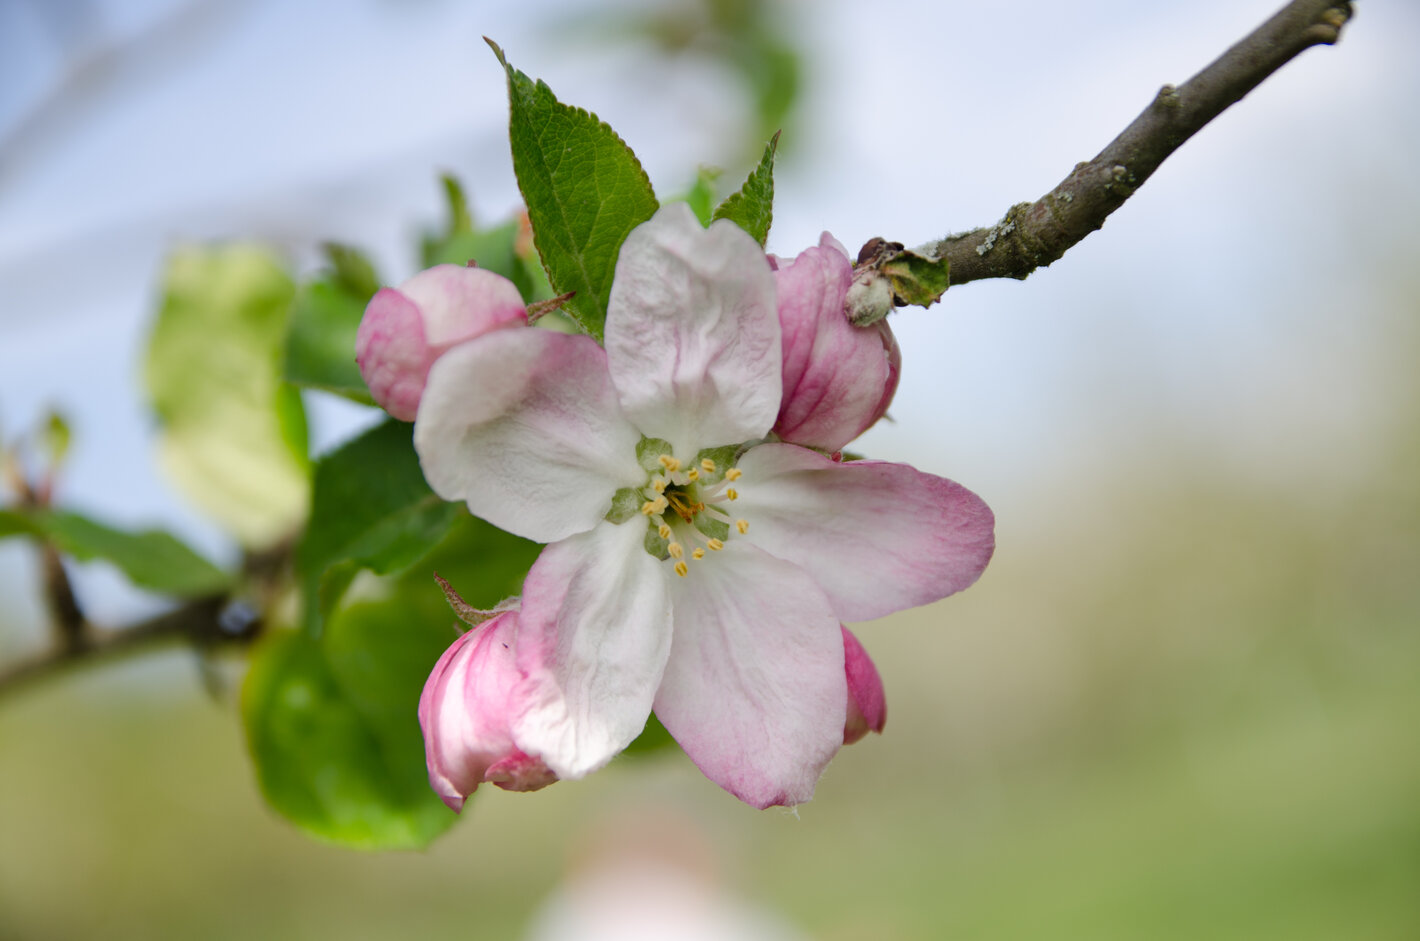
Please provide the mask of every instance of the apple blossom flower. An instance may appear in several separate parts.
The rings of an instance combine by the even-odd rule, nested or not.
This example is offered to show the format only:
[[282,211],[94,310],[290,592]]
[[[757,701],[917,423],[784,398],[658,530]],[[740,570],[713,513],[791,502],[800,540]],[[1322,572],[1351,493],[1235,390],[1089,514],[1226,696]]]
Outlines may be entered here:
[[445,264],[422,271],[396,288],[381,288],[369,302],[356,334],[356,356],[362,377],[376,402],[392,416],[403,421],[414,421],[431,364],[452,346],[495,329],[527,323],[526,311],[521,295],[510,280],[485,269]]
[[845,670],[848,689],[847,714],[843,735],[843,744],[851,744],[860,740],[870,731],[881,733],[886,722],[886,708],[883,684],[877,669],[860,642],[844,625],[842,631],[845,653]]
[[728,220],[703,229],[686,206],[672,203],[628,235],[616,263],[602,348],[592,338],[539,330],[496,331],[454,348],[432,365],[413,437],[428,483],[444,499],[463,499],[474,514],[514,534],[547,544],[525,580],[515,651],[522,674],[512,738],[561,778],[578,778],[604,765],[639,734],[651,710],[709,778],[753,806],[791,805],[810,799],[821,771],[843,742],[849,696],[841,622],[874,618],[951,595],[976,581],[994,550],[992,513],[979,498],[958,484],[892,462],[838,462],[805,447],[765,440],[779,413],[783,389],[781,339],[774,276],[757,242]]
[[459,812],[467,796],[485,781],[507,790],[524,791],[538,790],[558,779],[542,761],[521,751],[514,742],[511,725],[518,706],[517,693],[522,677],[516,667],[514,649],[518,616],[514,609],[499,614],[461,635],[442,655],[427,681],[420,698],[418,717],[425,739],[430,785],[451,809]]
[[885,414],[897,387],[902,352],[885,319],[863,328],[851,325],[843,307],[854,274],[845,248],[826,232],[817,246],[807,249],[788,263],[771,257],[778,296],[778,313],[783,335],[783,396],[773,430],[782,440],[833,452],[858,436]]

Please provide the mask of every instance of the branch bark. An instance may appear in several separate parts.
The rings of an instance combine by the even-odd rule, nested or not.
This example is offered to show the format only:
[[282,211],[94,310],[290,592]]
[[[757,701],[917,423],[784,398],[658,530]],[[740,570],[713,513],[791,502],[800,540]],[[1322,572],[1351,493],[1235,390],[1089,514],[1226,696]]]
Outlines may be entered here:
[[1352,3],[1341,0],[1294,0],[1180,87],[1165,85],[1145,110],[1091,161],[1078,164],[1064,180],[1038,201],[1013,205],[997,224],[953,235],[915,250],[934,260],[948,260],[951,285],[991,278],[1023,279],[1039,267],[1047,266],[1094,231],[1142,185],[1164,160],[1195,133],[1301,52],[1315,45],[1335,43],[1352,13]]
[[86,622],[71,635],[66,634],[48,650],[0,667],[0,699],[40,680],[59,675],[80,665],[93,665],[176,643],[186,643],[201,648],[210,648],[222,643],[247,642],[258,632],[260,623],[253,617],[232,616],[230,599],[223,594],[191,600],[174,610],[120,629],[100,629]]

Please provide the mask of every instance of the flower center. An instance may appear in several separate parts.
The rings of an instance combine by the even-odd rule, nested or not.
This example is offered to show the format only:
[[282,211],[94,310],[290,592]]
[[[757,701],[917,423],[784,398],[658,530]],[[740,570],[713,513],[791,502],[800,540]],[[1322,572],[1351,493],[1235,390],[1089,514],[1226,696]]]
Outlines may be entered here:
[[731,513],[729,505],[740,497],[736,484],[744,475],[736,466],[722,470],[717,461],[701,452],[700,461],[688,467],[670,453],[659,454],[646,483],[638,492],[644,500],[639,509],[650,525],[646,543],[647,551],[659,558],[670,560],[677,575],[684,577],[689,574],[691,563],[707,559],[707,553],[721,551],[733,532],[743,534],[748,531],[748,521]]

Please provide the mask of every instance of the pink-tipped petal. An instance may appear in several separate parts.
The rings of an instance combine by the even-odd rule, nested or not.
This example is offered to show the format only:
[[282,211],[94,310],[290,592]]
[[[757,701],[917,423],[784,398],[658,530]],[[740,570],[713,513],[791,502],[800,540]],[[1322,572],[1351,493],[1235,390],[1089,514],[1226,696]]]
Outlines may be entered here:
[[454,344],[502,327],[526,325],[525,305],[517,288],[510,280],[489,270],[445,263],[420,272],[400,286],[400,291],[421,309],[427,343],[441,353]]
[[804,572],[739,540],[730,540],[722,550],[692,564],[688,575],[673,582],[674,634],[671,653],[655,703],[656,715],[705,775],[742,800],[756,807],[799,804],[811,798],[818,778],[843,741],[846,703],[844,653],[839,624],[822,592]]
[[832,450],[841,448],[881,417],[895,392],[897,372],[891,356],[897,345],[885,321],[864,329],[852,326],[844,313],[844,298],[853,277],[847,254],[826,232],[820,245],[802,252],[793,262],[775,271],[779,317],[783,331],[783,398],[773,430],[782,438],[792,443]]
[[446,352],[432,367],[415,426],[414,441],[429,486],[445,500],[465,500],[471,512],[512,533],[539,542],[552,542],[593,528],[607,512],[616,489],[641,484],[646,476],[635,459],[639,433],[623,418],[607,373],[605,352],[590,338],[537,329],[497,331]]
[[843,744],[851,744],[861,739],[870,731],[881,733],[885,725],[886,717],[885,693],[882,681],[875,665],[860,642],[845,625],[841,627],[845,658],[845,671],[848,685],[847,716],[843,732]]
[[396,289],[382,288],[369,302],[356,335],[356,358],[363,378],[376,402],[398,420],[414,421],[430,368],[441,354],[453,345],[501,328],[526,324],[526,316],[521,297],[511,281],[489,271],[442,264],[419,273]]
[[512,715],[521,709],[516,697],[522,678],[516,668],[513,650],[517,633],[517,613],[510,611],[491,619],[458,638],[441,657],[424,686],[417,713],[425,741],[430,785],[451,809],[460,811],[466,798],[485,780],[511,790],[536,790],[557,780],[543,763],[518,749],[511,732]]
[[523,749],[539,756],[562,778],[576,778],[598,769],[627,746],[643,729],[671,647],[671,610],[662,563],[644,551],[645,523],[639,518],[619,526],[605,521],[590,531],[545,547],[524,583],[518,665],[528,677],[521,695],[525,708],[513,727]]
[[774,422],[781,396],[781,348],[773,278],[762,250],[751,236],[725,219],[703,228],[685,203],[665,205],[652,219],[633,230],[621,248],[611,291],[605,337],[612,377],[627,416],[644,434],[668,440],[682,457],[693,448],[719,446],[764,436]]
[[806,570],[825,591],[841,621],[862,621],[935,601],[968,587],[981,575],[994,550],[994,517],[982,499],[960,485],[901,464],[870,461],[838,463],[813,451],[791,445],[769,444],[751,449],[737,462],[742,474],[736,511],[749,522],[748,537],[759,547]]
[[402,421],[414,420],[429,368],[432,363],[418,307],[399,290],[383,287],[371,299],[360,323],[356,338],[356,359],[363,378],[374,400],[392,416]]

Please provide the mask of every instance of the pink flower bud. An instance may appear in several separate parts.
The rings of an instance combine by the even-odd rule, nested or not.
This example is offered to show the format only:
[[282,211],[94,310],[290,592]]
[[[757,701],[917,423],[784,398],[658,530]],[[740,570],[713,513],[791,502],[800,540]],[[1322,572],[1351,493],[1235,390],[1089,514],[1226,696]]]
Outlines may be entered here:
[[534,791],[558,780],[540,759],[527,755],[514,742],[510,726],[519,708],[518,691],[523,676],[515,666],[514,644],[518,626],[518,612],[509,611],[496,616],[462,635],[447,649],[433,669],[421,695],[418,714],[425,741],[430,784],[449,807],[459,812],[466,797],[485,781],[511,791]]
[[862,645],[844,625],[842,629],[845,657],[845,670],[848,684],[847,715],[844,731],[844,745],[851,744],[861,739],[870,731],[881,733],[885,725],[886,711],[884,688],[878,671]]
[[902,356],[886,320],[861,328],[850,325],[843,306],[853,275],[847,252],[830,234],[824,232],[819,246],[808,249],[775,271],[783,356],[783,397],[774,430],[784,441],[834,451],[858,436],[885,414],[896,389]]
[[488,270],[446,264],[433,267],[416,275],[397,288],[382,288],[369,302],[356,336],[356,358],[362,375],[375,401],[396,419],[414,421],[431,364],[450,347],[498,328],[526,324],[525,305],[516,287],[507,279]]

